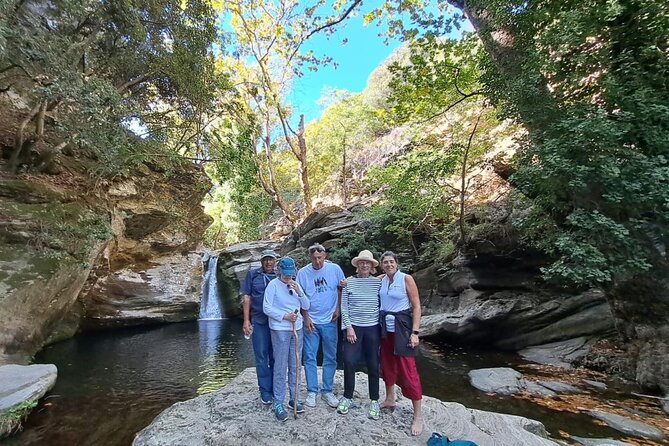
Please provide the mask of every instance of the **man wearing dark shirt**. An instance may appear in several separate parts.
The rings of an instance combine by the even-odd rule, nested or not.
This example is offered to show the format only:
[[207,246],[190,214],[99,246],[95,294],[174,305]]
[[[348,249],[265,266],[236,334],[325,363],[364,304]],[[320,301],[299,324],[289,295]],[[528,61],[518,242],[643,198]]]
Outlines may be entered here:
[[255,356],[257,379],[262,403],[268,405],[272,403],[273,395],[273,367],[274,363],[270,331],[267,317],[263,312],[263,303],[265,288],[272,279],[276,278],[275,267],[277,256],[272,250],[265,250],[261,255],[261,267],[249,271],[239,292],[242,296],[243,314],[243,332],[246,337],[251,336]]

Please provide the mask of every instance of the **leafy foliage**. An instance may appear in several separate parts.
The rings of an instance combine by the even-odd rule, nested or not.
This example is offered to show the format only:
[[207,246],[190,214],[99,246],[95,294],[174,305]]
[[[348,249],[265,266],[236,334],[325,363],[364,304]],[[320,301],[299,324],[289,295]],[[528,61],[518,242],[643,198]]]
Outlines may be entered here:
[[[116,173],[126,164],[148,159],[148,154],[196,154],[205,115],[216,109],[214,102],[217,92],[227,86],[226,77],[216,72],[210,46],[216,39],[215,14],[208,1],[192,0],[185,2],[178,0],[115,2],[69,1],[41,2],[31,0],[3,2],[0,9],[0,87],[17,91],[37,112],[26,115],[25,120],[35,122],[34,138],[42,139],[45,113],[52,118],[46,134],[50,141],[72,141],[97,153],[104,160],[99,166]],[[25,138],[19,126],[15,150],[19,151]],[[128,127],[142,134],[142,139],[131,136]]]
[[[509,115],[527,124],[530,130],[519,159],[520,168],[513,181],[557,222],[561,229],[551,241],[552,250],[559,260],[545,271],[548,277],[557,281],[590,285],[607,285],[649,272],[661,259],[662,247],[668,239],[669,191],[669,90],[665,87],[669,68],[667,52],[668,7],[665,2],[616,1],[602,2],[533,3],[513,16],[512,20],[523,33],[517,41],[519,51],[524,54],[525,68],[514,84],[517,88],[499,89],[499,71],[491,66],[487,75],[488,81]],[[527,92],[536,86],[539,75],[552,87],[550,97],[538,102]]]

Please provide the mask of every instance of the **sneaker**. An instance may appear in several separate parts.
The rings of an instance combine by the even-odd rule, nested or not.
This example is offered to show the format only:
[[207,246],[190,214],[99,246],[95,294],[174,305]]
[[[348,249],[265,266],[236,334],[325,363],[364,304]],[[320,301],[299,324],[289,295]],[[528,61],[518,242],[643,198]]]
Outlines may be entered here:
[[[296,413],[304,413],[305,410],[301,401],[298,400],[297,402]],[[294,408],[294,401],[292,400],[290,400],[288,404],[289,409],[293,410]]]
[[262,396],[261,395],[260,400],[263,405],[268,405],[272,404],[273,400],[274,399],[270,396]]
[[288,414],[285,409],[283,405],[284,404],[276,404],[274,407],[275,417],[276,415],[277,420],[283,422],[287,421],[288,417]]
[[307,397],[305,402],[306,406],[311,407],[315,407],[316,405],[316,393],[314,392],[308,392]]
[[372,400],[369,407],[368,416],[369,418],[374,420],[378,420],[380,415],[380,408],[379,404],[377,400]]
[[343,397],[339,402],[338,406],[337,407],[337,412],[341,414],[347,414],[351,406],[352,402],[350,399]]
[[331,407],[333,408],[337,408],[339,403],[339,400],[335,397],[333,393],[329,392],[327,393],[323,393],[321,396],[324,401]]

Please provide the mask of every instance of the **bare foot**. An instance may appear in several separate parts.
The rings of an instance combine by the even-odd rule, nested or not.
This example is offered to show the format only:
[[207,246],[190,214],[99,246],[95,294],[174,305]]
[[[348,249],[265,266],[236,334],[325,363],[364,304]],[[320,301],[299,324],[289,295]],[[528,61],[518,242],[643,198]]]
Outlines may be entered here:
[[423,421],[422,417],[415,417],[412,424],[411,428],[411,432],[412,436],[420,436],[423,430]]
[[385,400],[381,403],[380,404],[380,409],[387,409],[391,411],[391,412],[394,411],[396,403],[392,400]]

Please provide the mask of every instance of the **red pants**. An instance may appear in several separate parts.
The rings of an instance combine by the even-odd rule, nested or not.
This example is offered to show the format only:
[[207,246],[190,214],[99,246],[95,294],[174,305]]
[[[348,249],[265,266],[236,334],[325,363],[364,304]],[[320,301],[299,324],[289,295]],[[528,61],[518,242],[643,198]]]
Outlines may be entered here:
[[394,333],[387,333],[387,337],[381,340],[380,351],[380,366],[384,381],[386,386],[399,385],[404,396],[411,400],[422,400],[422,388],[414,357],[395,356],[394,351]]

